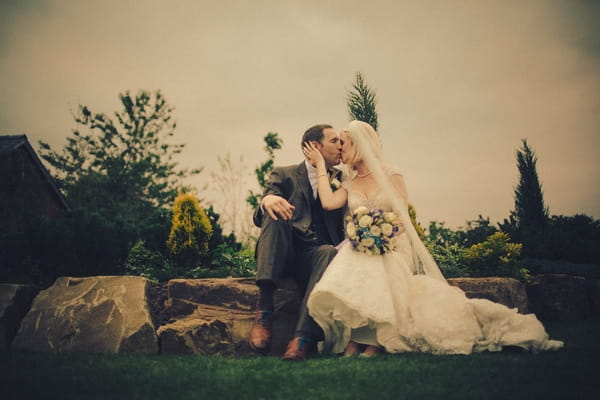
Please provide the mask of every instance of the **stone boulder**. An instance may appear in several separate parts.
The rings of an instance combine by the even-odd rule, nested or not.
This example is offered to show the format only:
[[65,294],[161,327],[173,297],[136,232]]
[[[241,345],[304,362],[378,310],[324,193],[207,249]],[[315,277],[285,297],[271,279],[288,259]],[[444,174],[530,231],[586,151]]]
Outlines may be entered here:
[[561,274],[543,274],[534,276],[533,281],[527,285],[526,289],[529,300],[529,307],[538,317],[541,321],[550,321],[554,320],[563,321],[570,321],[588,318],[591,314],[590,299],[588,295],[588,286],[584,277]]
[[32,285],[0,284],[0,349],[7,349],[14,337],[23,318],[29,310],[32,302],[39,289]]
[[[254,279],[234,278],[223,279],[175,279],[167,283],[167,295],[164,311],[168,317],[168,322],[160,327],[157,332],[160,339],[162,353],[240,355],[253,354],[247,343],[247,334],[254,318],[254,312],[258,291]],[[301,297],[294,284],[289,283],[275,292],[275,317],[273,328],[272,354],[281,355],[293,334]]]
[[146,294],[149,281],[143,278],[130,276],[102,276],[85,278],[61,277],[49,288],[39,293],[35,299],[29,312],[23,320],[12,345],[13,348],[37,351],[108,353],[130,352],[158,354],[158,345],[156,333],[149,310]]
[[586,285],[590,302],[591,311],[596,317],[600,316],[600,279],[586,279]]
[[468,298],[481,298],[490,300],[494,302],[502,304],[510,308],[517,308],[519,313],[526,314],[529,312],[527,292],[524,284],[517,280],[512,278],[494,277],[484,277],[482,278],[451,278],[447,280],[450,285],[458,287],[465,292]]

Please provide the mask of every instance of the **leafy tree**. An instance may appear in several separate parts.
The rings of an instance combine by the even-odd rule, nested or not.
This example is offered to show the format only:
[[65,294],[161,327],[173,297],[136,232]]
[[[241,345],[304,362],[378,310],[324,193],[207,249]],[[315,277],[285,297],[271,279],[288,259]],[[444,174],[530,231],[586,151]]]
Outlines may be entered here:
[[[282,148],[283,140],[278,137],[278,133],[270,132],[263,138],[265,145],[264,149],[267,153],[268,157],[266,161],[259,165],[255,170],[256,177],[260,188],[264,189],[267,185],[270,173],[274,167],[274,151]],[[247,203],[255,210],[259,205],[259,202],[262,195],[262,190],[255,192],[250,189],[249,195],[246,199]]]
[[173,210],[173,217],[171,229],[167,242],[167,246],[177,264],[190,268],[197,266],[206,258],[209,250],[209,241],[213,231],[211,223],[205,212],[200,206],[197,198],[191,194],[182,193],[175,200]]
[[184,145],[168,143],[168,139],[173,136],[176,125],[172,115],[173,110],[160,91],[152,93],[141,91],[133,97],[128,91],[118,96],[123,109],[112,114],[94,113],[87,106],[81,105],[74,118],[78,126],[67,139],[67,143],[60,153],[52,150],[48,144],[40,141],[40,154],[50,165],[59,185],[73,206],[101,210],[109,216],[134,219],[144,215],[151,207],[164,207],[173,200],[181,186],[180,179],[199,173],[199,170],[178,169],[173,157],[182,151]]
[[[46,143],[40,142],[40,155],[49,164],[51,172],[74,210],[59,224],[71,226],[72,231],[84,231],[71,245],[69,252],[85,258],[73,257],[70,270],[79,271],[84,263],[89,274],[120,273],[132,245],[141,239],[150,250],[167,254],[165,243],[169,230],[171,214],[168,208],[182,185],[182,179],[200,173],[199,169],[194,170],[180,169],[174,159],[183,149],[184,145],[170,143],[176,126],[173,116],[173,108],[169,105],[160,91],[154,92],[141,91],[134,95],[126,92],[119,95],[121,109],[109,114],[92,112],[87,106],[81,104],[73,116],[77,125],[61,151],[55,151]],[[40,253],[41,260],[49,258]]]
[[347,93],[347,105],[351,121],[352,120],[359,120],[369,123],[377,132],[378,126],[378,117],[376,109],[377,102],[375,96],[375,91],[369,88],[360,72],[356,72],[355,81],[353,84],[353,89]]

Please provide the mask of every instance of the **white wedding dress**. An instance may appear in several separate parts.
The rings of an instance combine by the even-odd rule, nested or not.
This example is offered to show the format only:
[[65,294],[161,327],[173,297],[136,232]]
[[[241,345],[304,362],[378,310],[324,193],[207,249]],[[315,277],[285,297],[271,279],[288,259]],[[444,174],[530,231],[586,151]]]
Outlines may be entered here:
[[[534,352],[557,349],[563,346],[563,342],[549,339],[544,327],[533,314],[524,315],[503,305],[483,299],[468,299],[460,289],[449,285],[446,281],[415,273],[410,244],[405,234],[401,234],[399,251],[380,255],[372,255],[354,251],[348,241],[343,245],[310,295],[308,301],[308,312],[323,329],[325,336],[324,351],[338,353],[342,352],[350,339],[360,343],[383,346],[388,353],[425,352],[437,354],[466,354],[483,351],[499,351],[505,346],[517,346]],[[348,192],[348,206],[350,211],[359,206],[392,210],[381,189],[369,198],[353,190],[351,183],[346,181],[343,185]]]

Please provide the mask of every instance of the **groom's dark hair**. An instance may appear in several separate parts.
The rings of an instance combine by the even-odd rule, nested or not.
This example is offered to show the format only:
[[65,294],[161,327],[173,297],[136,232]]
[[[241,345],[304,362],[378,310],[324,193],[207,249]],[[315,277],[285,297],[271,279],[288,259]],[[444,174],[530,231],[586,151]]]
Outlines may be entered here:
[[302,138],[301,147],[307,142],[316,141],[321,143],[324,137],[323,130],[325,129],[334,128],[328,124],[320,124],[311,127],[307,129]]

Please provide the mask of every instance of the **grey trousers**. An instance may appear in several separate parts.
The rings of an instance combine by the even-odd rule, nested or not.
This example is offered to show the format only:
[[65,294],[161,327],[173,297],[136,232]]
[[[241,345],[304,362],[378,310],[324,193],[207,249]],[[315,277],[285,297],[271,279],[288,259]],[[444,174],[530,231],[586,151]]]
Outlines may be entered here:
[[338,252],[332,244],[323,244],[316,240],[307,240],[295,234],[290,221],[279,220],[274,221],[266,212],[262,220],[261,233],[258,240],[256,249],[257,267],[257,285],[270,281],[275,287],[280,279],[289,277],[295,279],[304,296],[300,306],[299,317],[296,327],[295,335],[306,337],[319,341],[324,339],[322,330],[309,315],[306,304],[311,291],[322,276],[328,265]]

